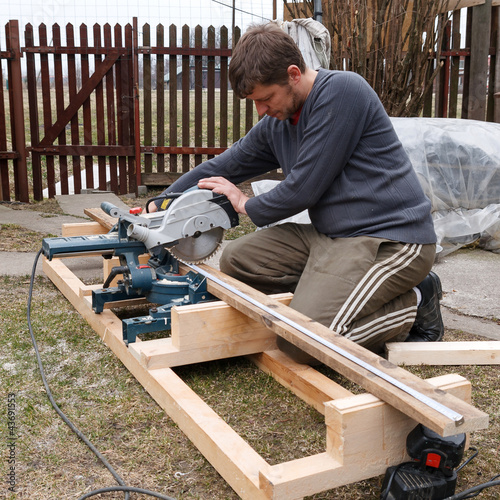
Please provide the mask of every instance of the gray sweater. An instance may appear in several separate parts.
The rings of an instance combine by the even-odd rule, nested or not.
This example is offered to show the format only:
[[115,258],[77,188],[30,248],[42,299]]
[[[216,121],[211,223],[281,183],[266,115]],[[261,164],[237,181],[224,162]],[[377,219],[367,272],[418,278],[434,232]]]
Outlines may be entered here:
[[246,204],[247,213],[256,225],[264,226],[308,209],[311,220],[318,231],[333,238],[365,235],[409,243],[427,244],[436,242],[429,201],[424,194],[416,174],[377,95],[362,77],[352,72],[320,70],[302,109],[297,125],[266,116],[255,125],[248,134],[221,155],[202,164],[184,175],[165,191],[170,192],[181,192],[196,184],[199,179],[216,175],[225,177],[236,184],[281,167],[286,178],[269,192],[250,199]]

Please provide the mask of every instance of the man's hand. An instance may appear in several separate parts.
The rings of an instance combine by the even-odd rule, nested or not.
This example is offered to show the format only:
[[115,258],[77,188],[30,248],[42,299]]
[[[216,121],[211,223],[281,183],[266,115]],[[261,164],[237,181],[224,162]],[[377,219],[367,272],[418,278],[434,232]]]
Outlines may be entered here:
[[198,187],[201,189],[208,189],[213,191],[218,194],[222,194],[226,196],[231,203],[236,212],[242,214],[246,214],[245,205],[249,198],[235,185],[223,177],[212,177],[208,178],[202,179],[198,182]]

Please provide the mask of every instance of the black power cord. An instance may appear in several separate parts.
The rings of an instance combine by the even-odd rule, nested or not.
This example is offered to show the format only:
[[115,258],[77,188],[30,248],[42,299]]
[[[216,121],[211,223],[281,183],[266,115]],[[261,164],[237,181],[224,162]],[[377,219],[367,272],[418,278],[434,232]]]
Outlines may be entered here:
[[496,486],[500,486],[500,480],[494,480],[496,481],[491,481],[477,485],[445,499],[446,500],[462,500],[475,497],[484,489]]
[[125,500],[130,498],[129,492],[134,492],[141,493],[164,500],[175,500],[171,497],[167,496],[147,490],[127,486],[119,474],[114,469],[107,460],[90,441],[71,421],[62,411],[57,404],[54,399],[46,378],[45,372],[31,323],[31,306],[37,263],[42,252],[41,248],[36,255],[32,270],[28,297],[27,310],[27,318],[28,326],[32,342],[35,352],[40,373],[46,392],[48,398],[51,404],[60,417],[79,439],[84,442],[87,446],[110,472],[120,486],[111,487],[93,491],[82,496],[79,500],[83,500],[92,496],[109,491],[121,491],[125,492]]

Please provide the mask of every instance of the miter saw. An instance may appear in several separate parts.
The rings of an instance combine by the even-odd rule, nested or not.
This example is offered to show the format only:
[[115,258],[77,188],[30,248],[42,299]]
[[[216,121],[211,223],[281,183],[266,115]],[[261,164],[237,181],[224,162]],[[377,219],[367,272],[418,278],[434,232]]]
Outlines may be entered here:
[[[123,339],[127,344],[135,341],[138,334],[161,331],[170,329],[170,311],[173,306],[197,303],[215,299],[207,291],[205,277],[193,272],[179,276],[179,261],[189,263],[202,263],[217,251],[223,239],[224,231],[239,224],[238,216],[226,196],[216,194],[211,191],[194,188],[183,193],[172,193],[164,195],[166,210],[152,213],[141,213],[142,209],[123,210],[107,202],[101,204],[102,211],[119,220],[109,233],[98,235],[46,238],[42,244],[42,252],[46,258],[99,254],[107,258],[118,255],[121,266],[114,267],[105,281],[102,289],[92,291],[92,306],[95,313],[102,313],[106,304],[134,298],[145,298],[154,305],[146,316],[123,320]],[[148,253],[149,257],[147,264],[140,264],[139,257]],[[109,286],[117,275],[122,275],[116,286]]]

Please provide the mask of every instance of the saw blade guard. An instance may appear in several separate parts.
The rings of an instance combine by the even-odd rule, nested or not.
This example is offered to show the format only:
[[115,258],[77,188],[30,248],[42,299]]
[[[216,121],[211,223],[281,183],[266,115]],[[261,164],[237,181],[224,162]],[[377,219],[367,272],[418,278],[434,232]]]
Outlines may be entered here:
[[[127,236],[144,243],[148,250],[161,246],[171,247],[187,238],[198,238],[204,233],[208,232],[220,234],[220,241],[213,240],[213,248],[206,248],[205,251],[208,256],[214,252],[220,244],[224,230],[238,225],[238,216],[225,196],[217,195],[210,190],[194,189],[186,192],[171,201],[166,210],[162,213],[159,225],[145,225],[140,222],[130,224],[127,229]],[[200,255],[195,255],[194,259],[200,262]],[[188,260],[189,255],[182,255]],[[155,213],[157,219],[160,213]],[[220,227],[220,231],[213,230]],[[210,240],[203,238],[205,242]]]

